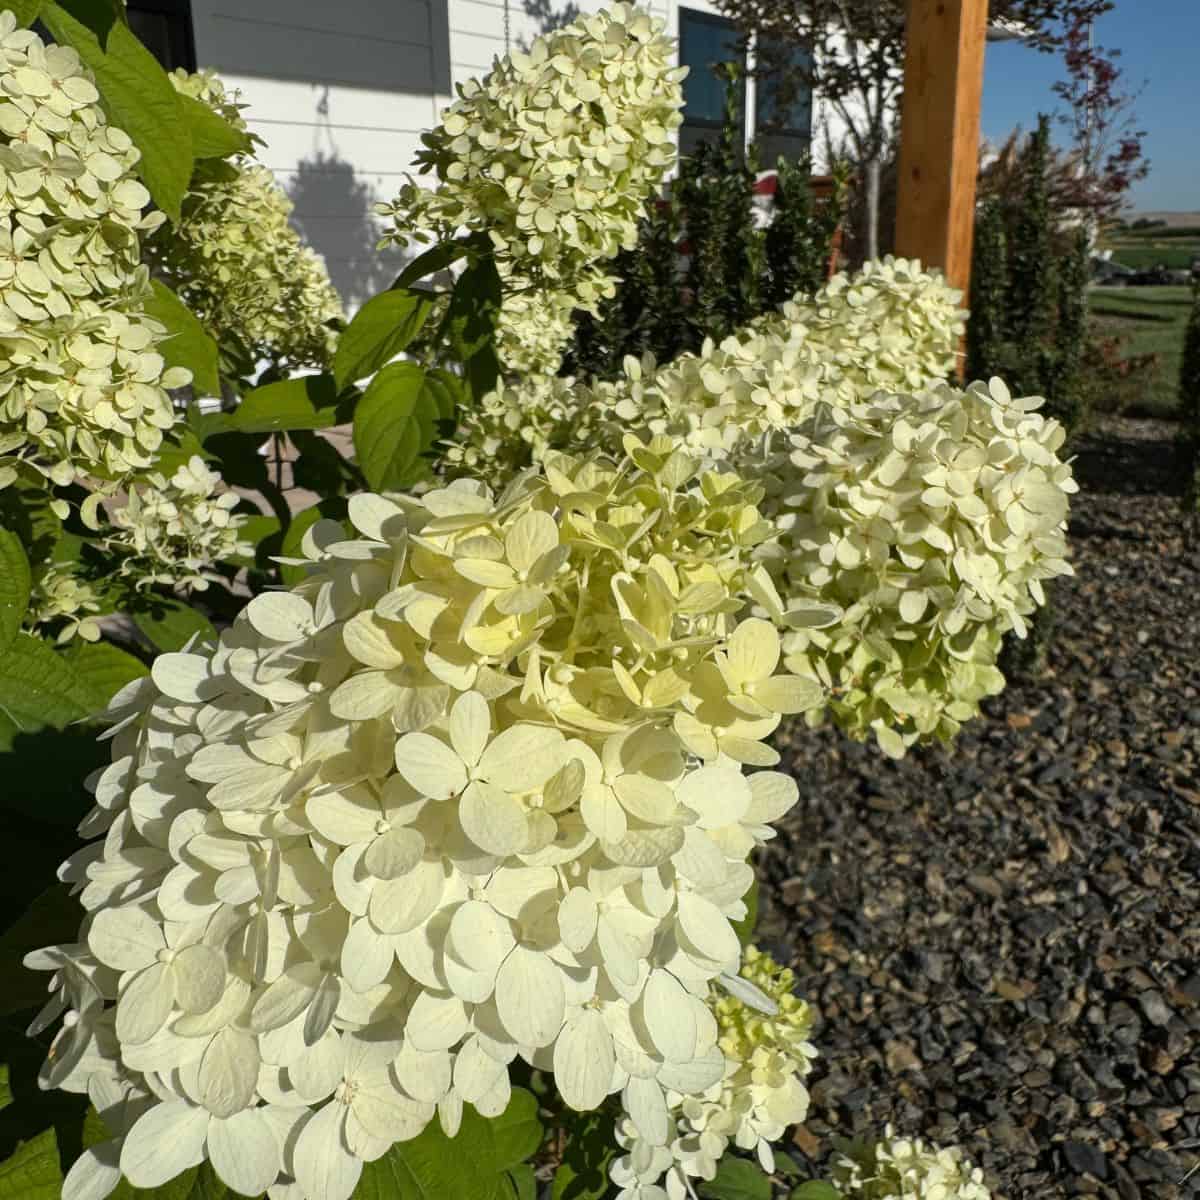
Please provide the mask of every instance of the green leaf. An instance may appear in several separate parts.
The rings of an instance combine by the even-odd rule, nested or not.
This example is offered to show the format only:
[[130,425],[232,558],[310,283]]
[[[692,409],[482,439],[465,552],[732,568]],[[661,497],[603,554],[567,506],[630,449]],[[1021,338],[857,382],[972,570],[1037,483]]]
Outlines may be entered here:
[[217,397],[222,395],[218,369],[218,346],[199,321],[176,293],[156,278],[152,283],[152,295],[146,299],[145,308],[148,315],[157,320],[167,328],[170,337],[156,347],[168,366],[185,368],[192,372],[194,387],[197,393]]
[[0,526],[0,654],[13,641],[19,631],[29,603],[31,584],[30,568],[22,545],[16,534]]
[[193,152],[195,159],[223,159],[239,154],[250,153],[253,147],[249,136],[237,128],[207,104],[193,97],[180,94],[180,101],[184,116],[191,133]]
[[422,328],[432,306],[427,298],[408,290],[389,290],[374,297],[365,303],[339,337],[333,364],[334,377],[339,388],[375,373],[405,348]]
[[759,883],[756,877],[743,899],[747,907],[747,914],[741,921],[731,922],[741,944],[744,948],[752,941],[758,915]]
[[358,464],[369,485],[376,490],[400,490],[414,481],[414,470],[419,464],[420,455],[435,443],[441,418],[443,393],[429,386],[426,370],[412,363],[390,363],[375,375],[358,405],[354,418],[353,438]]
[[40,16],[58,42],[72,46],[93,73],[109,120],[127,133],[141,152],[138,170],[155,203],[175,222],[180,220],[181,204],[192,174],[193,156],[190,131],[185,121],[177,90],[153,55],[122,22],[113,24],[103,47],[96,33],[53,0],[46,0]]
[[148,669],[142,661],[109,642],[88,643],[77,639],[68,648],[64,655],[74,672],[81,698],[86,701],[91,712],[100,713],[120,689],[133,680],[148,675]]
[[153,469],[169,479],[181,466],[188,464],[194,455],[206,460],[213,458],[192,430],[182,425],[177,425],[163,442]]
[[[461,1129],[453,1139],[447,1138],[435,1120],[417,1138],[397,1144],[376,1163],[367,1163],[352,1200],[502,1200],[506,1193],[511,1197],[513,1185],[507,1172],[518,1163],[501,1164],[522,1146],[539,1146],[542,1133],[540,1123],[536,1123],[536,1100],[518,1088],[503,1115],[488,1121],[470,1109],[464,1111]],[[530,1105],[533,1109],[535,1130],[530,1127]]]
[[12,1104],[13,1100],[13,1096],[10,1084],[9,1069],[7,1065],[0,1064],[0,1111]]
[[456,359],[464,365],[467,380],[476,399],[494,389],[499,376],[499,362],[495,349],[495,334],[502,298],[502,285],[493,257],[486,253],[466,268],[455,284],[439,335],[447,341]]
[[[320,519],[345,520],[347,512],[347,501],[341,497],[332,497],[294,515],[284,533],[280,549],[280,557],[302,557],[301,544],[304,534]],[[290,587],[303,580],[309,574],[304,566],[281,564],[280,571],[284,583]]]
[[125,0],[58,0],[59,5],[73,17],[93,32],[102,47],[106,47],[111,29],[117,22],[125,20]]
[[568,1128],[564,1156],[555,1173],[551,1192],[552,1200],[601,1200],[610,1193],[608,1167],[619,1150],[612,1137],[613,1119],[612,1114],[601,1111],[576,1116],[572,1114]]
[[146,607],[131,614],[137,627],[159,652],[171,652],[180,650],[192,636],[199,634],[201,641],[217,641],[217,632],[204,614],[176,598],[151,594],[145,598]]
[[537,1200],[537,1183],[533,1168],[528,1164],[522,1164],[508,1172],[508,1176],[518,1200]]
[[469,247],[465,241],[453,240],[438,244],[420,254],[405,266],[393,285],[393,290],[408,288],[413,284],[435,273],[448,269],[451,265],[468,252]]
[[270,384],[247,392],[232,416],[231,425],[234,430],[246,433],[267,433],[326,428],[341,423],[349,415],[338,403],[338,391],[330,375],[311,375]]
[[33,1138],[19,1145],[16,1150],[0,1167],[0,1200],[59,1200],[63,1182],[56,1137],[53,1129],[47,1129]]
[[20,633],[0,655],[0,716],[6,719],[7,729],[0,731],[0,740],[17,732],[30,732],[48,725],[60,728],[89,714],[73,672],[63,655],[55,653],[46,643],[28,633]]
[[538,1116],[538,1101],[530,1092],[520,1088],[514,1088],[507,1108],[502,1114],[488,1122],[493,1140],[493,1169],[498,1172],[512,1169],[531,1157],[540,1147],[544,1131]]
[[771,1200],[772,1189],[769,1177],[756,1164],[744,1159],[726,1155],[719,1164],[716,1176],[712,1181],[700,1183],[699,1195],[707,1200]]
[[14,12],[19,27],[31,27],[38,18],[43,4],[43,0],[5,0],[5,7]]
[[842,1193],[830,1183],[823,1181],[810,1181],[799,1186],[790,1193],[789,1200],[843,1200]]

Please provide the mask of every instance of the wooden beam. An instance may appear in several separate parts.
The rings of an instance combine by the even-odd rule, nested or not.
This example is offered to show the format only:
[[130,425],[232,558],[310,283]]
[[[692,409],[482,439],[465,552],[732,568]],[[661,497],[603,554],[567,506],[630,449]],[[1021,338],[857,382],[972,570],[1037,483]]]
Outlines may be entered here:
[[895,253],[941,269],[953,286],[969,292],[979,148],[980,117],[988,0],[909,0],[907,23]]

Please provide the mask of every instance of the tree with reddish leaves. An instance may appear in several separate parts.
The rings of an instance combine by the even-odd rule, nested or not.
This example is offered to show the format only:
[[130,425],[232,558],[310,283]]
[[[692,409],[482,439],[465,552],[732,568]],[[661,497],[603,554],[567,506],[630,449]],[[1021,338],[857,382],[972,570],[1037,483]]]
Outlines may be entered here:
[[[818,91],[829,115],[842,127],[841,148],[861,169],[867,198],[866,257],[876,257],[879,247],[879,195],[882,166],[895,149],[899,103],[904,81],[905,27],[909,0],[717,0],[719,8],[739,26],[747,45],[754,44],[756,76],[769,80],[776,111],[786,113],[802,92]],[[1140,132],[1128,124],[1132,99],[1123,89],[1116,51],[1094,46],[1089,33],[1096,19],[1114,7],[1114,0],[991,0],[989,18],[1039,51],[1063,55],[1067,78],[1055,89],[1070,110],[1062,116],[1077,137],[1088,141],[1081,195],[1105,213],[1113,211],[1130,185],[1145,174]],[[827,128],[818,132],[832,141],[836,136]]]

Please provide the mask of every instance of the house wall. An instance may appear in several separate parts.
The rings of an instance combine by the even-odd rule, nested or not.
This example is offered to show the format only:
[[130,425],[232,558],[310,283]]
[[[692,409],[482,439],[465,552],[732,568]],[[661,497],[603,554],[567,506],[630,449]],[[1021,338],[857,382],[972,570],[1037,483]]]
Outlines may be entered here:
[[[294,221],[306,238],[325,258],[334,282],[349,305],[358,303],[392,281],[401,260],[397,253],[376,251],[380,227],[371,206],[392,197],[408,172],[422,132],[435,124],[458,83],[488,70],[495,56],[526,46],[539,34],[564,23],[579,11],[597,11],[607,0],[339,0],[338,4],[301,0],[191,0],[198,66],[215,68],[241,95],[250,129],[264,141],[259,158],[273,170],[295,203]],[[651,11],[678,37],[680,0],[648,0]],[[708,0],[687,0],[686,7],[715,12]],[[753,112],[753,80],[747,106]]]

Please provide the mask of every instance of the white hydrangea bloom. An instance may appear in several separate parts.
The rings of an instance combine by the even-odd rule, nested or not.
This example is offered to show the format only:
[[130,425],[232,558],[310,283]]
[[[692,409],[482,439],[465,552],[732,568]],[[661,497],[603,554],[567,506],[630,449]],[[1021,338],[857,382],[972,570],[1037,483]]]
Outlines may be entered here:
[[623,377],[612,383],[524,378],[489,397],[463,422],[447,455],[453,473],[461,462],[499,484],[549,451],[613,447],[630,429],[676,439],[712,461],[725,461],[746,478],[779,471],[788,433],[811,415],[819,401],[848,405],[868,399],[875,391],[906,392],[942,382],[953,369],[965,314],[958,306],[960,294],[947,286],[940,275],[923,271],[919,263],[888,258],[851,273],[838,274],[813,297],[801,296],[718,343],[708,339],[700,350],[659,366],[651,355],[625,359]]
[[[304,243],[289,221],[293,206],[271,171],[244,154],[226,164],[233,174],[197,179],[184,202],[181,223],[165,228],[149,243],[149,260],[157,273],[162,273],[221,346],[236,345],[251,367],[258,358],[294,366],[327,366],[337,339],[329,323],[343,318],[343,308],[320,256]],[[239,106],[212,70],[189,74],[180,70],[170,75],[177,90],[203,102],[244,131],[246,127]]]
[[795,680],[769,681],[779,639],[764,621],[737,624],[764,525],[753,506],[759,491],[728,474],[704,473],[668,443],[629,443],[626,463],[558,458],[499,497],[466,480],[417,498],[353,497],[350,532],[321,521],[304,538],[309,577],[292,591],[257,596],[213,648],[159,656],[151,674],[114,701],[114,763],[92,781],[97,804],[81,831],[102,838],[63,867],[87,911],[79,944],[38,953],[32,963],[51,969],[71,1011],[71,1064],[53,1067],[56,1085],[109,1094],[115,1143],[85,1160],[69,1179],[65,1199],[101,1197],[121,1172],[136,1186],[153,1186],[206,1156],[229,1186],[288,1200],[347,1200],[364,1163],[437,1118],[453,1132],[466,1103],[495,1116],[510,1099],[509,1064],[519,1057],[551,1072],[567,1105],[588,1110],[618,1091],[642,1138],[668,1145],[668,1091],[704,1092],[726,1072],[709,981],[739,965],[734,928],[753,877],[746,858],[798,796],[795,783],[774,771],[744,771],[778,761],[761,740],[776,727]]
[[167,332],[143,313],[148,278],[140,262],[139,237],[161,223],[162,214],[142,215],[151,197],[133,173],[139,156],[128,135],[107,123],[92,78],[71,48],[45,44],[33,31],[18,27],[12,12],[0,12],[0,488],[12,482],[23,464],[60,485],[93,468],[118,477],[149,467],[174,416],[167,388],[184,386],[191,376],[184,370],[166,368],[157,347]]
[[55,640],[62,645],[77,636],[88,642],[99,641],[101,630],[96,616],[102,609],[100,595],[91,583],[79,577],[72,562],[55,562],[50,564],[36,580],[31,593],[28,626],[35,631],[56,629]]
[[219,491],[223,481],[219,473],[210,469],[197,454],[179,467],[169,480],[156,473],[129,487],[127,502],[113,513],[113,523],[119,532],[106,539],[106,546],[126,554],[120,567],[123,574],[137,574],[139,588],[159,584],[202,590],[207,587],[213,566],[227,559],[252,553],[251,545],[241,540],[238,532],[247,518],[233,512],[240,499],[231,491]]
[[959,1147],[938,1148],[926,1145],[922,1140],[897,1137],[888,1125],[884,1140],[874,1143],[858,1142],[842,1147],[842,1153],[833,1166],[832,1181],[847,1200],[990,1200],[991,1193],[984,1183],[982,1170],[971,1165]]
[[1005,632],[1025,636],[1025,617],[1044,602],[1043,581],[1071,573],[1065,535],[1069,496],[1078,490],[1069,464],[1057,457],[1066,436],[1061,425],[1038,414],[1041,398],[1013,398],[1000,379],[961,390],[947,386],[909,396],[878,395],[858,405],[823,405],[792,439],[791,468],[776,501],[780,535],[763,550],[787,609],[800,614],[784,641],[787,668],[824,684],[835,720],[858,737],[874,732],[886,753],[899,755],[922,734],[949,738],[978,711],[979,701],[1004,687],[995,664]]
[[813,1021],[812,1009],[793,994],[794,974],[751,945],[747,950],[739,973],[757,995],[757,1008],[732,993],[713,988],[708,1003],[718,1025],[718,1045],[726,1064],[721,1078],[706,1088],[673,1090],[666,1093],[671,1137],[666,1146],[648,1140],[628,1115],[617,1124],[616,1140],[625,1153],[614,1161],[610,1175],[619,1188],[618,1200],[682,1200],[694,1194],[690,1179],[713,1180],[720,1160],[730,1145],[755,1153],[765,1171],[775,1170],[771,1143],[780,1139],[788,1127],[805,1120],[810,1097],[802,1079],[809,1074],[817,1052],[808,1040]]
[[675,43],[664,34],[663,22],[631,6],[619,3],[599,13],[586,15],[534,41],[528,52],[514,52],[499,60],[484,80],[468,79],[436,129],[424,135],[418,163],[436,176],[436,190],[409,182],[381,213],[394,219],[393,242],[450,238],[461,230],[488,235],[508,291],[500,322],[500,358],[509,370],[551,373],[568,339],[571,309],[590,308],[612,293],[615,281],[602,265],[637,242],[638,223],[646,200],[656,192],[676,162],[674,132],[681,123],[683,69],[673,65]]

